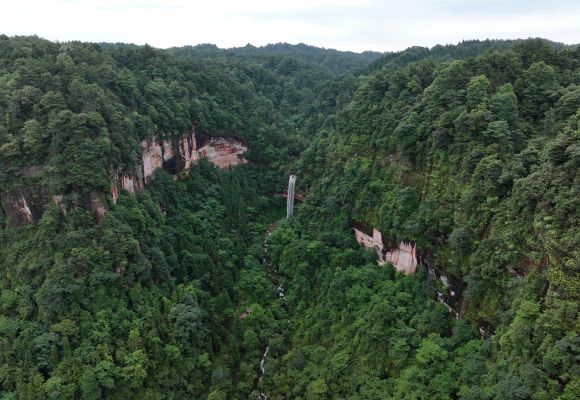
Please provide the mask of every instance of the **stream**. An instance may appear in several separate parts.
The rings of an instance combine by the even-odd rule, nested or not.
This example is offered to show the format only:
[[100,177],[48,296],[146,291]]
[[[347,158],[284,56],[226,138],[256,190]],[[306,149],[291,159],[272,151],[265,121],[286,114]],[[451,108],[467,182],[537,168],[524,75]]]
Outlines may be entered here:
[[[271,279],[272,283],[279,282],[278,273],[278,267],[273,268],[270,261],[268,252],[269,248],[268,240],[272,233],[276,225],[273,224],[268,227],[265,234],[262,249],[262,263],[265,268],[272,272]],[[258,373],[257,386],[259,393],[257,397],[258,400],[267,400],[267,396],[264,392],[262,383],[265,373],[265,363],[269,350],[269,345],[267,345],[263,351],[260,361]],[[286,309],[288,308],[287,300],[285,296],[285,289],[281,283],[277,287],[277,291],[278,297]]]
[[[288,309],[288,304],[285,295],[285,289],[281,283],[278,275],[279,271],[277,266],[273,267],[269,257],[269,245],[268,240],[276,226],[276,223],[272,223],[267,229],[265,233],[262,248],[262,265],[269,271],[271,271],[271,280],[274,284],[278,283],[277,290],[278,297],[287,311]],[[259,393],[257,397],[258,400],[267,400],[267,396],[263,390],[263,383],[262,383],[265,373],[265,363],[270,347],[268,343],[262,353],[259,366],[257,384],[257,389]],[[295,185],[297,178],[295,175],[290,175],[288,184],[287,195],[287,219],[292,218],[294,213],[294,203]]]
[[262,390],[262,380],[265,373],[265,369],[264,365],[268,351],[269,351],[269,346],[266,346],[266,348],[261,358],[260,363],[260,369],[258,381],[258,387],[260,390],[260,392],[258,396],[258,400],[267,400],[267,396],[266,395]]

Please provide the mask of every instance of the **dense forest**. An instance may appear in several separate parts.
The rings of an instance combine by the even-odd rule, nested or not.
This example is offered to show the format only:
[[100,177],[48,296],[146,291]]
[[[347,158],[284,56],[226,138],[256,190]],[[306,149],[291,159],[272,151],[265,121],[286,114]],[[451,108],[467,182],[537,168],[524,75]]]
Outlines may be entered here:
[[[397,53],[353,53],[286,43],[223,50],[211,45],[164,49],[116,43],[51,42],[37,37],[1,37],[0,46],[0,399],[256,399],[358,399],[570,400],[580,398],[580,137],[580,48],[538,39],[511,41],[467,41],[454,46],[414,47]],[[235,138],[247,144],[246,163],[221,169],[203,157],[191,164],[163,162],[140,190],[111,191],[119,176],[138,175],[145,142],[182,150],[182,133],[194,131],[198,147],[211,137]],[[420,264],[415,274],[398,273],[392,264],[377,266],[377,254],[358,245],[353,234],[353,226],[381,231],[387,247],[403,242],[416,246]],[[286,218],[284,193],[289,174],[296,174],[300,201],[292,218]]]

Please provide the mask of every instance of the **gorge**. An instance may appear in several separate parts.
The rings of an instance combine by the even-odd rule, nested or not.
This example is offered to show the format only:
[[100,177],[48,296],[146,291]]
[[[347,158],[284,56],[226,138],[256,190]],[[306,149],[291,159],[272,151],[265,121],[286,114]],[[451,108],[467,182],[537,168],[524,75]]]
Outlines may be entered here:
[[285,43],[224,49],[209,44],[166,49],[118,43],[53,42],[36,37],[0,35],[0,372],[0,398],[19,400],[182,399],[347,399],[576,400],[580,391],[579,280],[580,48],[543,39],[471,41],[388,53],[356,53]]

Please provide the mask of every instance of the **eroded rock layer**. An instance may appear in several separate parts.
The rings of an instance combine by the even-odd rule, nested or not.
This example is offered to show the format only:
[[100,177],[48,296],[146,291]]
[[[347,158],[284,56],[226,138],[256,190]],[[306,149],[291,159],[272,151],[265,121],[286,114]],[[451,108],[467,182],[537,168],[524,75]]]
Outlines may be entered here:
[[153,179],[154,174],[157,169],[163,168],[169,172],[175,174],[189,170],[193,164],[201,158],[206,158],[218,167],[223,169],[248,162],[241,155],[247,151],[247,146],[240,140],[229,137],[213,137],[208,140],[198,149],[196,142],[195,132],[193,129],[179,138],[173,137],[169,139],[160,140],[157,136],[149,140],[143,140],[140,145],[143,150],[141,164],[132,172],[121,169],[113,179],[111,193],[114,203],[118,199],[120,188],[132,193],[141,189]]
[[248,161],[241,155],[246,152],[248,148],[244,143],[236,139],[223,137],[214,137],[208,141],[198,150],[198,158],[206,158],[220,168],[223,169],[245,163]]
[[[189,170],[193,164],[201,158],[206,158],[218,167],[222,169],[242,164],[248,161],[242,157],[248,148],[241,140],[230,137],[221,136],[208,138],[198,150],[195,133],[193,128],[181,135],[167,134],[163,139],[157,136],[141,141],[142,156],[138,165],[118,167],[111,177],[110,195],[114,204],[117,200],[122,189],[132,194],[142,189],[153,180],[155,171],[162,168],[170,173],[175,175]],[[14,226],[21,226],[35,221],[41,215],[45,204],[34,200],[35,207],[31,206],[30,195],[21,190],[1,193],[0,200],[5,214]],[[106,201],[100,194],[93,192],[87,199],[86,206],[93,211],[98,220],[102,219],[107,210]],[[42,166],[22,167],[21,174],[27,178],[33,178],[44,170]],[[65,195],[60,193],[48,198],[47,202],[53,201],[66,215]]]
[[387,249],[384,244],[381,232],[373,228],[372,236],[354,227],[355,236],[358,243],[365,248],[376,251],[378,258],[377,263],[382,266],[390,261],[397,271],[402,272],[408,275],[415,273],[418,265],[416,250],[416,246],[408,242],[400,242],[396,248]]
[[21,226],[33,222],[34,219],[32,211],[24,193],[20,191],[16,191],[12,192],[3,192],[0,197],[3,208],[6,215],[10,220],[14,226]]

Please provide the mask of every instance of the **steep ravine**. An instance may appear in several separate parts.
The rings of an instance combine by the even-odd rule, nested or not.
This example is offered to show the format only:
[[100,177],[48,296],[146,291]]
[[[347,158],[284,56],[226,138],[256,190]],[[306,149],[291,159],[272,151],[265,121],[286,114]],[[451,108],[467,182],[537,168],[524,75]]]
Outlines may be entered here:
[[[283,307],[288,311],[288,303],[285,294],[285,289],[280,279],[278,266],[271,263],[269,252],[269,239],[276,227],[276,223],[272,223],[267,229],[265,233],[262,248],[262,266],[268,270],[271,282],[277,287],[277,296]],[[266,344],[266,347],[262,350],[257,379],[251,397],[258,391],[257,400],[268,400],[263,385],[263,379],[266,373],[265,364],[270,348],[270,344]],[[287,192],[287,213],[286,218],[291,219],[294,213],[294,201],[295,185],[297,177],[290,174]]]
[[[268,240],[276,226],[276,222],[269,226],[264,235],[264,239],[262,249],[262,264],[270,273],[270,277],[273,284],[277,286],[277,291],[278,297],[284,308],[288,309],[288,304],[285,295],[285,289],[280,281],[278,273],[279,272],[277,267],[272,265],[269,255],[269,245]],[[266,373],[265,364],[269,350],[269,344],[262,350],[256,382],[250,398],[258,393],[257,396],[258,400],[268,400],[263,385],[263,379]]]

